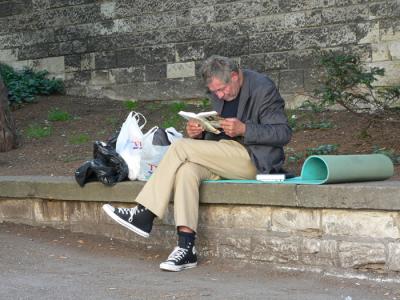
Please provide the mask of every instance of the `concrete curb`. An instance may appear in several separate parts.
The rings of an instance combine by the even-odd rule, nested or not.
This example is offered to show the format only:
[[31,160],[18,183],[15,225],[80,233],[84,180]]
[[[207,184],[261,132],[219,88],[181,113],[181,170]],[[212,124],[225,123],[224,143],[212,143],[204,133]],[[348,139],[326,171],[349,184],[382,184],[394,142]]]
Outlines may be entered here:
[[[374,182],[322,185],[294,185],[250,184],[208,183],[202,185],[200,191],[200,203],[209,204],[257,205],[314,208],[327,208],[379,210],[400,210],[400,181],[380,181]],[[137,181],[128,181],[119,183],[112,187],[108,187],[98,182],[89,183],[83,189],[76,183],[73,177],[27,176],[0,176],[0,197],[9,198],[32,198],[66,200],[109,202],[134,202],[135,197],[140,191],[144,183]]]

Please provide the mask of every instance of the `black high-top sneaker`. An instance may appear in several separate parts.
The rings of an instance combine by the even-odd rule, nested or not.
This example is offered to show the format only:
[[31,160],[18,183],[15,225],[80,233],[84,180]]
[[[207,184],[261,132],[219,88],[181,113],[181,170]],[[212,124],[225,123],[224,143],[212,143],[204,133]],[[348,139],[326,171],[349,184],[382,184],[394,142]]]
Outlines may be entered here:
[[114,207],[108,204],[104,204],[102,208],[110,217],[121,225],[143,237],[148,238],[150,233],[152,229],[153,222],[155,215],[149,210],[140,204],[135,207],[131,208],[120,208]]
[[178,232],[179,238],[178,246],[176,246],[165,262],[160,263],[160,269],[168,271],[176,271],[174,272],[180,271],[184,269],[193,268],[197,266],[197,259],[196,250],[194,246],[194,240],[195,234],[186,233],[182,233]]

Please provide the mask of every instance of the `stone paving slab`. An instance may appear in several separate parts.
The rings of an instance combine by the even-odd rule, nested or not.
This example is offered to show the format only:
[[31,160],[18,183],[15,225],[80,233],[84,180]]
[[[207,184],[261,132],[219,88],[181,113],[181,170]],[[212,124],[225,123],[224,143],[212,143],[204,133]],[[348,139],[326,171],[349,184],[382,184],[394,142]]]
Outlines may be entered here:
[[271,265],[253,264],[211,260],[205,257],[201,257],[197,268],[177,273],[164,272],[159,269],[159,263],[167,257],[167,252],[157,252],[147,246],[135,245],[108,238],[48,228],[2,223],[0,227],[0,262],[1,266],[0,279],[0,298],[5,300],[12,299],[150,299],[262,299],[279,300],[283,299],[308,300],[354,300],[358,299],[371,300],[400,300],[400,293],[397,282],[385,282],[384,278],[376,281],[361,274],[360,278],[349,278],[345,275],[337,276],[333,274],[314,272],[300,272],[289,268],[284,271],[278,270]]

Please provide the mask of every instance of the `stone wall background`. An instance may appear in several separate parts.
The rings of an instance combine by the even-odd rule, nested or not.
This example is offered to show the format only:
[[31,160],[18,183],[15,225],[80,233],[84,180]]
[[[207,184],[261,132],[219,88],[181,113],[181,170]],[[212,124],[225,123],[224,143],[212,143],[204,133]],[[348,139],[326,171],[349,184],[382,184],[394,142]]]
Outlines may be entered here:
[[313,90],[316,84],[315,57],[312,52],[313,47],[345,50],[360,53],[364,61],[370,65],[384,67],[387,75],[378,84],[383,85],[400,85],[400,1],[336,0],[304,0],[300,1],[272,0],[231,1],[227,0],[125,0],[105,1],[85,0],[0,0],[0,61],[16,67],[29,66],[48,70],[57,77],[65,79],[68,94],[93,97],[106,97],[116,99],[162,100],[204,97],[204,89],[198,76],[198,70],[202,60],[214,53],[237,58],[242,66],[252,68],[267,74],[277,83],[282,94],[292,107],[304,99],[303,92]]

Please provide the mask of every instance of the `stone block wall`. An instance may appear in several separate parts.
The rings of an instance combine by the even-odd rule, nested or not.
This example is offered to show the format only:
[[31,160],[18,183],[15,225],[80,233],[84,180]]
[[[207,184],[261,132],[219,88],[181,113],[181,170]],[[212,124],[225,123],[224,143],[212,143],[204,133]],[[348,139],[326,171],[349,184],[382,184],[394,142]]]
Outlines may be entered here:
[[[259,205],[236,205],[202,204],[199,211],[198,249],[202,260],[215,258],[234,259],[250,262],[272,263],[278,266],[320,268],[327,271],[332,270],[366,270],[398,276],[400,269],[400,213],[396,211],[355,210],[345,209],[299,208],[282,207]],[[68,229],[72,231],[103,235],[127,241],[133,246],[143,248],[151,247],[155,250],[167,251],[176,245],[176,231],[173,220],[173,207],[170,205],[167,215],[154,226],[150,239],[142,238],[120,226],[103,213],[100,202],[67,201],[57,200],[2,198],[0,202],[0,222],[9,222]],[[115,203],[116,206],[132,206],[131,203]]]
[[112,1],[78,0],[1,0],[0,5],[0,60],[16,67],[30,66],[48,70],[58,77],[65,79],[68,94],[119,99],[178,99],[204,97],[204,89],[198,75],[199,66],[202,60],[212,54],[220,54],[236,58],[243,67],[256,69],[269,75],[278,85],[282,94],[291,106],[304,100],[303,91],[312,91],[316,84],[315,57],[312,51],[314,47],[343,50],[360,53],[364,61],[370,65],[384,67],[387,75],[379,82],[382,86],[400,84],[398,73],[400,65],[400,2],[396,0],[375,1],[353,0],[324,0],[302,1],[274,0],[242,0],[238,1],[222,0],[116,0]]

